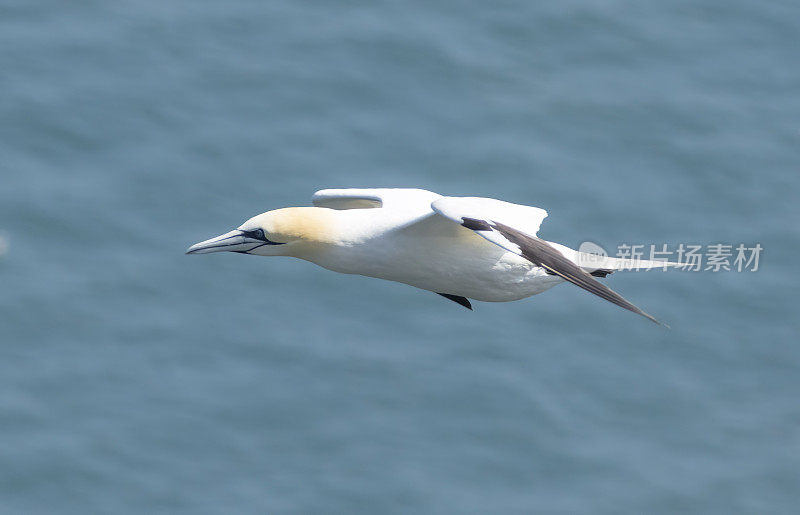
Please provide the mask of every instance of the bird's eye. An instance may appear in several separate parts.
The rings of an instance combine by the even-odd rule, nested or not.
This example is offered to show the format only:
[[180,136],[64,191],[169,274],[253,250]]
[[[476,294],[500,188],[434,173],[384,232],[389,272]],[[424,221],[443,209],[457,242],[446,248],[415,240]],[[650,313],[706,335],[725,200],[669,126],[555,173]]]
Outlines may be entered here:
[[258,246],[271,245],[282,245],[286,243],[280,242],[274,242],[269,240],[266,236],[264,230],[259,228],[254,230],[248,231],[242,230],[242,233],[245,237],[262,241],[263,243]]
[[266,241],[265,233],[264,233],[263,229],[258,229],[250,231],[245,231],[244,234],[246,237],[263,241]]

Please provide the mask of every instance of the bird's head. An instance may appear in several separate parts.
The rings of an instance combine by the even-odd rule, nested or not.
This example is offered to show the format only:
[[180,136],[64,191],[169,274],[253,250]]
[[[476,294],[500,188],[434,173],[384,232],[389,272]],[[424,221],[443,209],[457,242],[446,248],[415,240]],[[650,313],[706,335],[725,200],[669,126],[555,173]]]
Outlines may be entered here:
[[249,219],[236,229],[216,237],[195,244],[187,249],[186,254],[200,254],[224,251],[267,256],[290,256],[301,257],[333,241],[334,233],[332,210],[313,207],[291,207],[266,212]]

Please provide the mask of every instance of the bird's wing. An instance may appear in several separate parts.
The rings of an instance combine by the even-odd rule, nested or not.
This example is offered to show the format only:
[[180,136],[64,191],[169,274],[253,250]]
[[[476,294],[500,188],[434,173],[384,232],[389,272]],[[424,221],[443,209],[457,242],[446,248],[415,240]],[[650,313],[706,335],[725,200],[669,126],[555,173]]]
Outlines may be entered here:
[[641,315],[656,323],[660,322],[594,278],[550,244],[535,235],[547,213],[543,209],[512,204],[492,199],[463,197],[442,197],[432,203],[431,208],[437,213],[472,230],[487,240],[534,263],[551,273],[625,309]]
[[[469,221],[465,222],[462,218],[469,220],[482,221],[494,220],[508,224],[532,236],[536,235],[542,222],[549,215],[544,209],[516,204],[489,198],[473,197],[443,197],[431,203],[431,208],[437,213],[474,230],[473,227],[469,227]],[[480,235],[505,248],[502,244],[492,240],[485,235]]]
[[340,210],[357,209],[367,209],[389,207],[394,209],[403,208],[414,208],[425,207],[429,212],[431,202],[441,196],[430,191],[419,189],[393,188],[370,188],[362,189],[351,188],[347,189],[326,189],[318,191],[312,196],[312,202],[315,206]]

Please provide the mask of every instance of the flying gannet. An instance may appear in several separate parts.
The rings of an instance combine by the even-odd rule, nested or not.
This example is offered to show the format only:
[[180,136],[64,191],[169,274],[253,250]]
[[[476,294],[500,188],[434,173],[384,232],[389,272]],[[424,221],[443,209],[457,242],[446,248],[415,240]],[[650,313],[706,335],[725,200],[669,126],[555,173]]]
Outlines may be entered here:
[[547,213],[544,209],[477,197],[448,197],[420,189],[326,189],[314,193],[312,200],[314,207],[289,207],[266,212],[249,219],[237,229],[190,246],[186,254],[198,254],[225,251],[266,256],[290,256],[306,260],[333,271],[391,280],[434,292],[471,310],[470,299],[493,302],[513,301],[535,295],[566,281],[654,322],[660,322],[597,280],[617,270],[661,268],[679,265],[662,261],[628,260],[584,253],[538,238],[536,234]]

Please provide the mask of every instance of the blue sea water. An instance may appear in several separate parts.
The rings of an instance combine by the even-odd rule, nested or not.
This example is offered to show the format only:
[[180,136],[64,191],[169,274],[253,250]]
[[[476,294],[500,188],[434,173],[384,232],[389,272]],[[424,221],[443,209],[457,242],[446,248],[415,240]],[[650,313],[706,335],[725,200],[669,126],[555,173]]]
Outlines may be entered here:
[[[494,2],[392,1],[0,0],[0,512],[5,513],[795,513],[800,500],[800,359],[797,293],[800,209],[800,3],[776,0]],[[575,247],[588,240],[612,249],[623,243],[762,244],[759,271],[616,273],[606,283],[673,327],[663,329],[567,284],[518,303],[476,303],[474,312],[409,286],[332,273],[301,261],[235,255],[183,256],[186,246],[233,228],[254,214],[283,206],[308,205],[313,191],[327,187],[421,187],[449,195],[480,195],[543,207],[550,213],[539,235]]]

